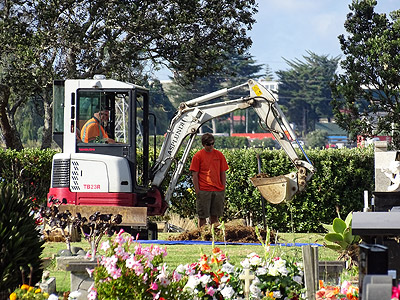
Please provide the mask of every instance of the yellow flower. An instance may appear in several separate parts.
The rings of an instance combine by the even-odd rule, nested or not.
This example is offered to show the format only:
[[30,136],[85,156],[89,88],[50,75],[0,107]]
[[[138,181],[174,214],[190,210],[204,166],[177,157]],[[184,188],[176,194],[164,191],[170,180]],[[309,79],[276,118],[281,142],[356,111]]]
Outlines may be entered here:
[[28,290],[28,292],[30,292],[35,288],[30,286]]
[[31,287],[29,285],[25,284],[24,283],[21,287],[22,290],[27,290]]
[[41,293],[41,289],[39,288],[35,290],[35,294],[40,293]]
[[46,292],[44,292],[43,295],[47,300],[49,298],[49,294]]
[[9,299],[12,300],[16,300],[17,298],[17,296],[15,292],[14,291],[11,295],[10,293]]

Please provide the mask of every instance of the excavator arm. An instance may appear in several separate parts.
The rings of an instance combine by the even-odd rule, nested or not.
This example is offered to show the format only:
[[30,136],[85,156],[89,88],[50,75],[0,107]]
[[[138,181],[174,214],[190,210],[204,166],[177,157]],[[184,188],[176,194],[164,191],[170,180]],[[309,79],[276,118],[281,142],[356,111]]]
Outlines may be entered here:
[[[250,180],[257,187],[265,199],[272,203],[278,203],[289,200],[298,192],[303,190],[315,171],[300,144],[299,145],[308,161],[300,160],[289,139],[297,141],[296,137],[273,95],[261,85],[250,79],[247,83],[228,89],[223,89],[189,101],[181,103],[176,114],[170,124],[158,158],[151,171],[152,177],[152,185],[159,188],[172,164],[184,140],[189,136],[189,139],[181,159],[177,163],[164,199],[168,202],[180,176],[198,130],[203,124],[212,119],[232,112],[241,109],[253,108],[259,117],[264,129],[271,132],[290,158],[297,171],[289,174],[276,177],[269,177],[265,174],[258,174]],[[233,90],[242,88],[248,85],[250,95],[242,98],[207,104],[202,103],[227,95]]]

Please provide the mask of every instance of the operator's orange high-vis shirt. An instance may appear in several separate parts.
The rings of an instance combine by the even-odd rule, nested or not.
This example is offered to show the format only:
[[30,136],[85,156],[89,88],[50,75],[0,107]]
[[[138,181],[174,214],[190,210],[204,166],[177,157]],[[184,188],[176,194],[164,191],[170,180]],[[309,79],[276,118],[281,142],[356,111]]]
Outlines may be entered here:
[[225,158],[221,152],[214,149],[210,152],[208,152],[203,149],[196,153],[193,157],[190,169],[192,171],[199,172],[199,186],[200,190],[205,191],[223,191],[225,188],[221,181],[220,173],[225,171],[229,169]]
[[103,138],[107,139],[109,137],[108,136],[104,129],[100,124],[98,119],[94,117],[93,118],[86,122],[81,131],[81,139],[84,143],[88,143],[89,142],[97,137],[100,137],[100,139],[104,139]]

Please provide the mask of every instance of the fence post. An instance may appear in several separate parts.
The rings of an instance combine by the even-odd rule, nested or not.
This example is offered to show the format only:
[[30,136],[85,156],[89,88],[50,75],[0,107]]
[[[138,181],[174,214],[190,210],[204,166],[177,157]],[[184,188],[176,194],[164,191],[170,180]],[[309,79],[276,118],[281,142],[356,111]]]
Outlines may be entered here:
[[319,277],[318,247],[309,245],[302,246],[302,251],[304,271],[304,278],[306,290],[306,299],[311,300],[315,299],[315,295],[317,290]]

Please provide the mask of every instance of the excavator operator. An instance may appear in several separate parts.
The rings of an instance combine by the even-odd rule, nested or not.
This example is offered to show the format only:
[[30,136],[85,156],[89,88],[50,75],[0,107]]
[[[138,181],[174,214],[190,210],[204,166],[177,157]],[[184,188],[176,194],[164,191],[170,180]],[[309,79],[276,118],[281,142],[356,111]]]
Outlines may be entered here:
[[102,124],[109,121],[110,111],[107,107],[104,109],[99,111],[94,114],[92,118],[87,121],[84,125],[81,130],[81,141],[85,143],[100,141],[104,141],[112,144],[116,143],[114,139],[110,138],[109,137]]

